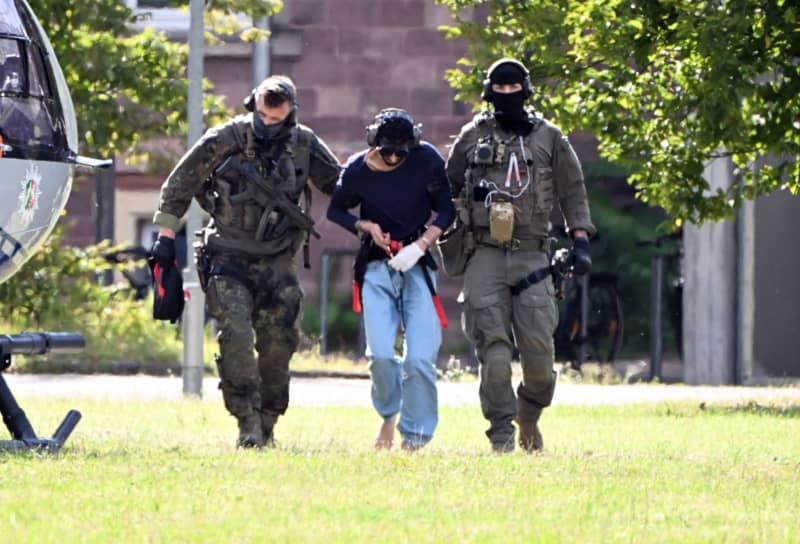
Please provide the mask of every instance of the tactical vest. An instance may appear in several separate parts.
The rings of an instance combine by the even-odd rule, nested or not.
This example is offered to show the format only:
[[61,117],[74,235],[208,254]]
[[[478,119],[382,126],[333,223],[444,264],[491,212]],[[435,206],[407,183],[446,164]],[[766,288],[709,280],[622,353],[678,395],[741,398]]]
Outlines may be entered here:
[[459,212],[464,223],[470,226],[481,238],[490,225],[488,203],[493,202],[511,202],[514,212],[513,237],[521,240],[546,237],[550,229],[549,218],[554,199],[554,182],[548,143],[541,141],[547,131],[539,131],[544,120],[531,116],[534,127],[530,134],[523,138],[517,135],[509,135],[502,131],[489,111],[477,115],[473,123],[473,145],[467,148],[468,168],[466,172],[462,208]]
[[[290,138],[265,152],[258,149],[249,123],[240,123],[234,126],[235,143],[226,154],[226,159],[205,182],[202,195],[197,196],[202,208],[212,216],[212,222],[204,229],[203,244],[211,250],[235,252],[255,256],[270,256],[289,250],[294,254],[313,229],[313,221],[310,217],[311,195],[307,182],[310,159],[311,133],[298,127],[292,130]],[[281,195],[281,206],[275,206],[276,200],[266,195]],[[301,194],[305,194],[305,210],[299,206]]]

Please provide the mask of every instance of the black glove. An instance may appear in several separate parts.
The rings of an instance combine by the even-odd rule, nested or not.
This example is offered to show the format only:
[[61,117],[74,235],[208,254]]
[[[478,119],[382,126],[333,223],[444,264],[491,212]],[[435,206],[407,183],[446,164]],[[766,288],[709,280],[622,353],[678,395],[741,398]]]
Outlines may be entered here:
[[592,261],[590,255],[589,243],[588,239],[580,237],[574,240],[570,256],[570,264],[574,275],[580,276],[590,272],[592,267]]
[[175,240],[166,236],[161,235],[154,244],[151,251],[152,259],[155,263],[159,264],[161,268],[167,268],[173,265],[176,259]]

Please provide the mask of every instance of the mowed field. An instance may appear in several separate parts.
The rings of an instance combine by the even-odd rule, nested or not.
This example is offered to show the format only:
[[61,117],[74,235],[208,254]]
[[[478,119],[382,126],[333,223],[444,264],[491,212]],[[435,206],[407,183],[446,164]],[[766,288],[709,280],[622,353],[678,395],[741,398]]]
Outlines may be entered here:
[[[370,407],[292,407],[278,425],[276,450],[236,451],[236,424],[218,402],[184,400],[124,401],[101,399],[50,400],[20,397],[20,402],[40,435],[49,435],[69,408],[79,408],[84,418],[60,455],[0,454],[0,542],[683,542],[800,542],[800,407],[794,399],[763,404],[705,405],[688,401],[617,406],[556,406],[547,411],[543,423],[545,453],[499,455],[490,453],[483,431],[486,425],[477,406],[442,407],[439,430],[430,446],[418,453],[375,453],[371,447],[378,420]],[[0,439],[9,438],[3,427]]]

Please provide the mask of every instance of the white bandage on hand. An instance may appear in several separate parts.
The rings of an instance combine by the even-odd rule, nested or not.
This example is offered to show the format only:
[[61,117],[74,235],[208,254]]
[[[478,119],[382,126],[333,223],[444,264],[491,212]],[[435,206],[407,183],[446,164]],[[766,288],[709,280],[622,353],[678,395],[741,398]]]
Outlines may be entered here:
[[388,261],[388,265],[392,268],[400,272],[406,272],[414,266],[424,254],[424,252],[417,243],[412,243],[402,248],[394,257],[393,257]]

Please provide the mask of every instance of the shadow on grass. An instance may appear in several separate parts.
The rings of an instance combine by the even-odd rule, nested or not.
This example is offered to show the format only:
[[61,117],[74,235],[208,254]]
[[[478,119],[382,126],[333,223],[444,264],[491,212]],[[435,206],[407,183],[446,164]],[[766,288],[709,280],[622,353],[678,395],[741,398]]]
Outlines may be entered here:
[[732,406],[716,405],[709,406],[704,403],[700,403],[700,410],[709,413],[717,415],[724,415],[741,413],[773,417],[800,418],[800,405],[795,404],[779,405],[763,405],[753,401],[744,404],[740,404]]

